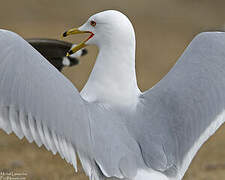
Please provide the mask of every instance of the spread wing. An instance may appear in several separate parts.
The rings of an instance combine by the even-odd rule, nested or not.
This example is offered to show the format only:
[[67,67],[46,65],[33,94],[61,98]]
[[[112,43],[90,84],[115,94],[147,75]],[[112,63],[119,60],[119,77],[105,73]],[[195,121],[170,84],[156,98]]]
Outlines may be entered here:
[[175,65],[167,75],[157,84],[152,88],[142,94],[140,98],[140,102],[137,108],[136,121],[133,127],[136,127],[132,131],[134,132],[141,149],[144,161],[147,166],[164,173],[169,176],[173,177],[182,178],[190,163],[194,156],[201,146],[223,123],[225,119],[225,33],[219,32],[200,33],[191,43]]
[[38,146],[45,145],[46,148],[54,153],[59,152],[62,158],[64,158],[76,167],[76,154],[77,152],[83,162],[88,160],[81,157],[88,157],[90,142],[89,123],[86,106],[86,102],[82,99],[79,93],[72,83],[59,72],[40,54],[30,45],[26,41],[16,34],[5,30],[0,30],[0,128],[9,133],[14,132],[20,139],[26,137],[29,142],[35,141]]

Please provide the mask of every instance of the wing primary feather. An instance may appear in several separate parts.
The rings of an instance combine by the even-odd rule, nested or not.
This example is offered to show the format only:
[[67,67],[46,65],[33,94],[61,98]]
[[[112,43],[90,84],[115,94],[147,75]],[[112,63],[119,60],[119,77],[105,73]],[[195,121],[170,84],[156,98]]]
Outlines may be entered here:
[[62,154],[62,158],[65,159],[66,159],[65,151],[63,143],[62,138],[59,134],[58,136],[59,144]]
[[40,136],[42,142],[48,151],[50,150],[49,146],[47,144],[43,130],[43,126],[41,121],[39,120],[35,121],[37,122],[37,129]]
[[5,106],[4,106],[0,108],[0,125],[3,130],[8,134],[10,134],[12,132],[12,128],[10,123],[9,122],[9,107]]
[[56,134],[56,136],[58,143],[60,151],[59,152],[62,159],[65,159],[63,152],[63,148],[61,146],[61,141],[60,136]]
[[49,130],[47,126],[43,125],[44,134],[45,134],[46,141],[50,149],[53,153],[55,155],[57,151],[56,152],[56,148],[54,142],[53,140],[52,142],[52,138],[50,134]]
[[9,109],[9,118],[11,125],[12,129],[16,135],[17,135],[19,139],[22,139],[24,136],[23,132],[21,128],[21,126],[19,120],[19,112],[14,108],[16,107],[10,106]]
[[78,172],[77,165],[77,159],[75,149],[73,145],[71,144],[73,143],[69,143],[69,148],[70,156],[72,161],[73,167],[74,165],[75,172]]
[[66,139],[64,138],[62,138],[62,141],[64,149],[65,154],[65,158],[68,164],[69,162],[70,164],[69,158],[70,160],[69,155],[67,145]]
[[28,123],[28,116],[23,112],[25,111],[19,111],[19,121],[21,126],[22,132],[23,130],[24,135],[28,141],[30,143],[34,142],[33,141],[33,138],[31,133],[30,130]]
[[50,132],[52,133],[52,137],[57,150],[57,151],[60,155],[62,158],[61,151],[57,137],[57,136],[54,131]]
[[31,114],[29,112],[28,117],[28,122],[31,130],[31,134],[32,134],[34,140],[39,147],[43,144],[42,143],[37,130],[36,123]]
[[90,164],[88,161],[85,157],[85,156],[82,152],[78,151],[77,152],[78,156],[82,165],[84,171],[87,176],[91,177],[91,171],[92,167],[91,169]]

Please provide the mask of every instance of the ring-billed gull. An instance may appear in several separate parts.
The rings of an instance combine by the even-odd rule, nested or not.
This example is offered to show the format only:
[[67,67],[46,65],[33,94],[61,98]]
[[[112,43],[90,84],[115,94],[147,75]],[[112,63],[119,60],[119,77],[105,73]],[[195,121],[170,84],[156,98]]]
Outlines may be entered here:
[[83,55],[87,54],[87,50],[84,48],[71,55],[66,57],[65,55],[67,51],[68,51],[75,46],[77,46],[71,43],[59,40],[42,38],[34,38],[26,40],[37,50],[53,65],[60,71],[62,71],[63,67],[70,67],[79,64],[79,57],[83,56]]
[[214,32],[197,35],[171,70],[161,81],[152,88],[144,92],[140,91],[137,85],[135,66],[135,35],[132,25],[126,16],[117,11],[109,10],[91,16],[84,25],[77,29],[72,29],[64,33],[64,37],[70,34],[86,33],[90,34],[89,38],[72,49],[68,54],[73,53],[89,44],[93,44],[99,46],[99,53],[94,67],[88,81],[80,94],[73,84],[44,59],[41,55],[19,36],[14,33],[4,30],[0,30],[0,126],[8,133],[14,132],[20,138],[26,137],[29,142],[35,141],[38,146],[44,145],[55,154],[57,152],[76,168],[76,154],[78,154],[85,172],[92,179],[98,180],[104,179],[155,180],[181,180],[195,154],[201,146],[220,126],[224,122],[225,94],[225,33]]

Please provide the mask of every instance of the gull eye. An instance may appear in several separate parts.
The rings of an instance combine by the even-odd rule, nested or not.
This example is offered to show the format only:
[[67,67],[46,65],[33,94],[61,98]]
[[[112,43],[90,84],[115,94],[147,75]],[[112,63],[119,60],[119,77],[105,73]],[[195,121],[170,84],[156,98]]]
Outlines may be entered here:
[[90,20],[90,25],[94,27],[96,26],[96,22],[92,20],[91,22]]

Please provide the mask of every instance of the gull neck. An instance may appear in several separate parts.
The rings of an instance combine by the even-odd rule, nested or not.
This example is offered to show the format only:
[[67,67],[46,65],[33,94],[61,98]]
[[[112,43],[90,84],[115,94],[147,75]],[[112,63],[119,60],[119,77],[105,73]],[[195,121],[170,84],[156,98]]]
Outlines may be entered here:
[[103,46],[99,46],[99,53],[95,65],[85,86],[81,92],[82,97],[88,101],[95,101],[107,103],[126,103],[124,104],[134,103],[140,93],[140,91],[137,85],[135,66],[135,40],[128,43],[130,44],[124,45],[119,42],[113,43],[107,43]]

